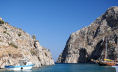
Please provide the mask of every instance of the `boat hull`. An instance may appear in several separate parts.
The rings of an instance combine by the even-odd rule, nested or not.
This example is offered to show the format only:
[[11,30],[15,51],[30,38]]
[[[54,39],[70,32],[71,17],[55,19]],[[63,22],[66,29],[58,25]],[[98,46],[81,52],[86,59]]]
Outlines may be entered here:
[[21,70],[21,68],[19,67],[17,68],[5,68],[8,70]]
[[102,63],[98,63],[99,66],[108,66],[106,64]]
[[21,69],[26,70],[32,69],[32,66],[28,66],[30,67],[21,67]]
[[97,63],[101,66],[115,66],[116,64],[116,62],[99,62]]
[[33,69],[31,68],[35,65],[33,63],[32,65],[28,65],[20,66],[6,66],[4,67],[8,70],[26,70]]

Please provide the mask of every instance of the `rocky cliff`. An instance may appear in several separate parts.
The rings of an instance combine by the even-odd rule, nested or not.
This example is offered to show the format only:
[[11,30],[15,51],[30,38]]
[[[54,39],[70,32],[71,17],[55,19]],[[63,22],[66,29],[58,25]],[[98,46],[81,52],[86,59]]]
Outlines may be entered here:
[[107,43],[107,58],[115,60],[118,56],[118,42],[117,44],[118,40],[118,7],[116,6],[114,7],[112,7],[107,10],[103,15],[99,17],[91,24],[87,27],[83,28],[80,30],[78,30],[78,31],[71,34],[62,53],[59,57],[57,61],[59,63],[85,63],[90,62],[90,59],[103,59],[105,55],[105,50],[106,52],[105,48],[106,48],[105,44]]
[[19,60],[23,59],[27,59],[36,65],[34,66],[36,67],[40,67],[46,65],[53,65],[54,63],[53,59],[52,58],[51,54],[49,50],[43,47],[38,43],[40,42],[36,40],[34,36],[33,37],[33,38],[27,33],[20,29],[12,26],[2,20],[2,18],[0,18],[0,68],[4,68],[5,65],[14,65],[18,64]]

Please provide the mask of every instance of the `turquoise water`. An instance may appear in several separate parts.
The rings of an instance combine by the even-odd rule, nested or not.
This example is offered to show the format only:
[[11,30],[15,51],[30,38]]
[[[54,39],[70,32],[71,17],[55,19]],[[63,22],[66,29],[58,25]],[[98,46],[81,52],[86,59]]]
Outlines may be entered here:
[[53,66],[48,66],[40,68],[33,68],[32,70],[22,71],[12,71],[0,70],[0,72],[116,72],[115,69],[116,68],[109,67],[99,66],[95,64],[57,64]]

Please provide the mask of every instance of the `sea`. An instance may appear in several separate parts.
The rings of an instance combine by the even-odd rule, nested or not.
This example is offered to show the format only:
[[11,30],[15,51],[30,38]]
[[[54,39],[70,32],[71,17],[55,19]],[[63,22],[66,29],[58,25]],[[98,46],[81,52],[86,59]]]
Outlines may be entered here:
[[46,66],[39,68],[33,68],[32,70],[28,70],[14,71],[9,71],[2,69],[4,70],[0,70],[0,72],[114,72],[118,72],[118,71],[116,71],[116,69],[112,67],[108,66],[100,66],[96,64],[56,64],[52,66]]

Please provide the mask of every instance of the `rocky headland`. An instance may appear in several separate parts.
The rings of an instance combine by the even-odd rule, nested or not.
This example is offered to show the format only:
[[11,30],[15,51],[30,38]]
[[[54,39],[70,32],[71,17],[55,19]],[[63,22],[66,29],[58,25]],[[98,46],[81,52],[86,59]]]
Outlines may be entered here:
[[107,41],[108,48],[107,51],[107,57],[110,59],[115,60],[118,56],[118,42],[117,44],[118,40],[118,6],[114,6],[114,7],[109,8],[103,15],[99,17],[91,24],[87,27],[81,29],[76,32],[72,33],[69,38],[63,51],[60,55],[57,61],[57,63],[86,63],[90,62],[91,59],[95,59],[95,60],[104,58],[105,46],[106,39]]
[[35,36],[32,36],[22,30],[22,29],[14,27],[10,25],[6,22],[3,21],[1,17],[0,20],[0,68],[4,68],[5,65],[17,65],[19,61],[19,60],[23,59],[27,59],[33,63],[34,64],[36,65],[33,67],[39,67],[47,65],[53,65],[54,63],[54,59],[53,61],[52,56],[49,50],[41,46],[38,40],[36,40]]

